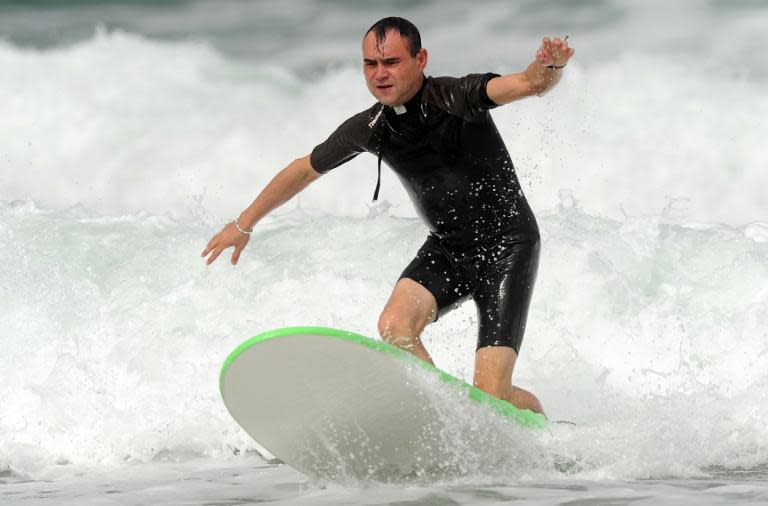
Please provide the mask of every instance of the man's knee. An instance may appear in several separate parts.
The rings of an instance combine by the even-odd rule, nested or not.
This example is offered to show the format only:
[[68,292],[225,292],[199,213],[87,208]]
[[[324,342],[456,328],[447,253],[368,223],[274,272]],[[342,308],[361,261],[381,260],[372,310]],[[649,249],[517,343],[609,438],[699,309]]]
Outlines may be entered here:
[[419,336],[428,323],[434,320],[436,313],[436,303],[433,296],[426,289],[409,279],[401,279],[396,286],[391,297],[379,318],[378,329],[382,338],[389,342],[396,340],[414,340]]
[[386,308],[379,317],[378,326],[379,333],[383,340],[392,344],[396,344],[396,341],[403,340],[408,340],[413,338],[415,333],[415,328],[409,318],[396,310]]

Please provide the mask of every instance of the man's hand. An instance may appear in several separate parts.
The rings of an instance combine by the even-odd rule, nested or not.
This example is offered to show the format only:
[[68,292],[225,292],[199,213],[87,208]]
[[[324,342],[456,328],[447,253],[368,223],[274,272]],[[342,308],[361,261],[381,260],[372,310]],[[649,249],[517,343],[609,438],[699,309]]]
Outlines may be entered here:
[[557,67],[564,66],[573,55],[576,49],[568,48],[567,36],[562,40],[558,37],[552,40],[545,36],[542,44],[536,54],[536,60],[543,65],[548,66],[553,65]]
[[205,257],[210,254],[205,265],[209,265],[216,260],[223,250],[233,246],[235,250],[231,258],[231,263],[236,266],[241,253],[250,240],[250,236],[239,231],[233,221],[225,226],[222,230],[211,239],[203,252],[200,256]]
[[506,104],[519,99],[535,95],[541,96],[545,94],[557,84],[561,77],[562,72],[558,70],[543,68],[552,65],[559,67],[563,67],[576,51],[568,46],[567,37],[563,40],[556,38],[552,41],[546,36],[536,55],[536,60],[530,64],[524,72],[511,74],[494,78],[488,81],[486,91],[489,98],[498,105]]
[[[249,207],[240,214],[239,221],[240,228],[246,227],[246,232],[270,212],[293,197],[315,180],[321,176],[311,165],[310,154],[295,160],[275,176]],[[250,240],[250,235],[239,230],[235,222],[228,224],[217,234],[210,241],[201,255],[203,257],[211,254],[206,263],[208,265],[215,261],[224,249],[231,247],[236,248],[231,259],[231,264],[236,265],[242,251]]]

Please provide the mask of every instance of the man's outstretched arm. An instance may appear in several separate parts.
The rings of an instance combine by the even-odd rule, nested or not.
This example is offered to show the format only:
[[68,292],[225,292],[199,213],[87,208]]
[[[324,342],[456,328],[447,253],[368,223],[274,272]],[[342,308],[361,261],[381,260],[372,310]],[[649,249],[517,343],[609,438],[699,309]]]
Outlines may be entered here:
[[498,105],[503,105],[519,99],[534,95],[544,95],[558,83],[562,74],[562,69],[550,68],[551,66],[558,67],[565,66],[576,50],[568,47],[567,36],[565,40],[544,38],[541,46],[536,54],[536,59],[523,72],[497,77],[488,81],[486,90],[489,98]]
[[272,179],[248,208],[243,211],[238,218],[237,225],[233,222],[228,224],[210,240],[201,256],[205,257],[209,255],[206,264],[212,264],[225,248],[235,247],[231,260],[232,264],[236,264],[242,251],[250,239],[250,235],[238,229],[238,224],[241,229],[248,231],[266,215],[292,198],[322,175],[314,170],[310,162],[310,156],[308,155],[292,162]]

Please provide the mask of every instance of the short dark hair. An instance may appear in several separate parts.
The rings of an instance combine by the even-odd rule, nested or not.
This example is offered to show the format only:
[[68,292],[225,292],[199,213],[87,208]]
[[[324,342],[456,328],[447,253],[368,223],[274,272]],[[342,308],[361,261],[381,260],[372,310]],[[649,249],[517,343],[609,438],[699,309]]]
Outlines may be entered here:
[[416,56],[421,49],[421,40],[419,31],[414,24],[404,18],[396,17],[387,17],[378,21],[365,32],[366,37],[370,32],[374,32],[377,44],[383,43],[387,34],[391,31],[398,33],[404,40],[409,47],[411,56]]

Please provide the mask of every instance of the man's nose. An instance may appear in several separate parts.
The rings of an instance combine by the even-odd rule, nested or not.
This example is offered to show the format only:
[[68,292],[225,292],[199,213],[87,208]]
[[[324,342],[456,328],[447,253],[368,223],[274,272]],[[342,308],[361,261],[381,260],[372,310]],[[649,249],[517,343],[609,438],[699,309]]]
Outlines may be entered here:
[[376,68],[375,75],[374,73],[374,78],[378,80],[382,80],[389,76],[386,67],[383,65],[379,64]]

